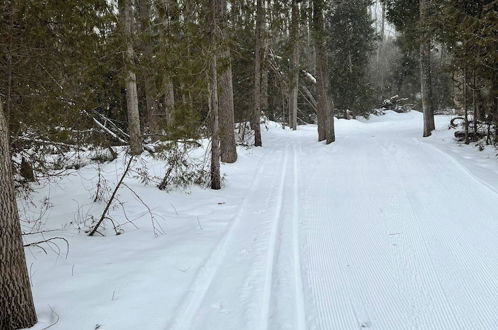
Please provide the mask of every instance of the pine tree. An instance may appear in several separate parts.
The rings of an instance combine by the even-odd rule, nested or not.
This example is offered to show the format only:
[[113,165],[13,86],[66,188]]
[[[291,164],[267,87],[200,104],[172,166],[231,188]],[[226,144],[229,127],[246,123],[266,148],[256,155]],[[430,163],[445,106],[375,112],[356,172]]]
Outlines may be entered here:
[[330,79],[336,112],[346,115],[346,111],[350,110],[356,115],[368,115],[371,111],[374,103],[373,90],[368,80],[367,72],[369,61],[374,49],[375,34],[372,25],[372,21],[368,13],[368,9],[371,5],[371,0],[353,0],[345,2],[333,2],[327,16],[327,46],[330,56]]

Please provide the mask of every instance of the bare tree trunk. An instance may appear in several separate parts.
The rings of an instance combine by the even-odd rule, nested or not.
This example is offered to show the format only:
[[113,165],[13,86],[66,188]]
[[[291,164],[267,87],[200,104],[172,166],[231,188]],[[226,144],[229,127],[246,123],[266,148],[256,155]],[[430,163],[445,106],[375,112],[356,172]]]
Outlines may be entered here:
[[268,67],[264,65],[263,64],[263,68],[261,78],[261,107],[262,111],[267,111],[269,106],[268,93]]
[[424,118],[424,129],[423,136],[426,137],[430,136],[435,128],[433,103],[432,96],[431,64],[431,47],[430,34],[426,31],[427,25],[428,7],[430,3],[430,0],[420,0],[420,20],[421,24],[424,29],[420,46],[420,59],[421,81],[422,102]]
[[23,244],[13,181],[13,177],[10,150],[8,127],[0,100],[0,219],[0,329],[9,330],[32,327],[37,321],[26,264]]
[[[166,119],[166,124],[169,128],[174,126],[175,97],[174,92],[174,85],[172,79],[168,73],[164,72],[163,75],[164,101],[164,111]],[[165,35],[170,28],[171,18],[171,13],[175,4],[175,0],[163,0],[164,17],[163,18],[163,34]],[[168,48],[167,43],[165,36],[162,41],[162,49],[164,53],[163,56],[167,57]],[[188,16],[190,13],[187,13]]]
[[138,98],[137,91],[136,74],[132,69],[132,65],[134,61],[134,53],[132,35],[133,17],[133,13],[130,0],[120,0],[119,6],[120,14],[126,45],[126,56],[125,65],[127,73],[126,75],[125,82],[127,105],[127,116],[130,139],[130,153],[136,155],[141,154],[143,150],[140,126],[140,118],[138,106]]
[[170,128],[174,126],[174,115],[175,103],[174,86],[169,76],[166,75],[164,85],[164,106],[166,118],[166,123],[168,128]]
[[[236,163],[237,157],[234,128],[234,109],[233,90],[232,73],[230,49],[226,46],[226,42],[223,42],[225,48],[219,56],[221,64],[224,69],[220,76],[220,96],[219,100],[220,112],[220,128],[221,138],[220,142],[221,150],[221,161],[228,163]],[[220,14],[222,18],[228,19],[226,4],[226,0],[221,0],[221,8],[222,12]],[[221,34],[219,37],[224,41],[227,39],[227,32],[220,30]]]
[[464,71],[463,94],[464,117],[465,119],[465,143],[469,145],[469,126],[468,109],[467,105],[468,101],[468,87],[467,83],[468,79],[467,74],[467,70],[465,66]]
[[11,113],[12,103],[12,97],[13,75],[13,45],[14,23],[14,5],[12,1],[9,1],[8,5],[9,7],[9,26],[8,45],[6,53],[7,67],[7,85],[6,114],[7,122],[9,122],[10,117]]
[[479,132],[478,127],[479,113],[477,103],[477,98],[476,94],[477,88],[476,76],[475,69],[473,71],[473,79],[472,94],[473,112],[473,116],[474,134],[476,138]]
[[261,66],[262,73],[261,74],[261,108],[263,112],[267,111],[269,106],[268,93],[268,79],[269,67],[268,56],[270,48],[270,39],[266,24],[263,24],[262,27],[263,45],[263,62]]
[[255,135],[255,147],[262,146],[261,131],[260,123],[261,117],[261,65],[262,35],[263,16],[264,14],[262,6],[262,0],[257,0],[256,15],[256,34],[255,57],[254,87],[254,105],[252,123],[252,127],[254,131]]
[[317,80],[316,88],[317,92],[317,112],[318,134],[318,140],[321,141],[326,140],[327,145],[335,141],[334,116],[334,109],[332,100],[329,94],[329,79],[327,57],[325,49],[324,38],[323,0],[313,0],[313,25],[315,45],[316,81]]
[[156,134],[157,128],[157,124],[154,120],[154,112],[157,105],[155,104],[153,74],[150,69],[152,58],[151,28],[150,23],[151,19],[150,14],[150,0],[139,0],[138,2],[140,21],[140,27],[141,31],[144,36],[141,47],[145,61],[145,68],[141,69],[143,78],[146,106],[145,116],[147,125],[152,132]]
[[385,97],[384,95],[385,83],[384,70],[385,70],[384,66],[385,65],[381,65],[380,57],[382,54],[382,64],[384,64],[385,59],[384,58],[385,36],[385,23],[386,11],[385,4],[386,3],[382,2],[382,7],[381,30],[381,35],[380,46],[378,47],[377,54],[377,66],[378,72],[380,72],[381,77],[380,75],[381,100],[383,101]]
[[210,16],[209,20],[211,39],[211,46],[209,82],[209,102],[212,119],[211,153],[211,166],[210,170],[211,178],[211,189],[217,190],[221,189],[220,160],[220,144],[219,115],[217,67],[217,55],[215,52],[219,34],[218,30],[219,28],[217,15],[219,11],[220,0],[211,0],[210,7]]
[[298,93],[299,81],[299,53],[300,49],[299,40],[299,6],[296,1],[292,1],[292,14],[290,32],[289,38],[293,44],[292,45],[292,53],[290,69],[290,77],[289,100],[289,125],[291,129],[296,130],[297,128]]

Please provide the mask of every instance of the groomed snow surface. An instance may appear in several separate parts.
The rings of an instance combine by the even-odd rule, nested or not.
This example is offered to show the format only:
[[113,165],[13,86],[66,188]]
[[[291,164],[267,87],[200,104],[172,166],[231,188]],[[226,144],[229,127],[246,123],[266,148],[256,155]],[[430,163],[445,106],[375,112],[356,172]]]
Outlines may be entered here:
[[[492,148],[480,153],[475,147],[456,144],[447,128],[449,117],[437,117],[438,130],[431,138],[421,139],[422,119],[419,112],[400,114],[389,112],[384,116],[358,121],[336,121],[337,143],[328,146],[316,142],[316,126],[302,126],[294,133],[273,123],[264,133],[264,148],[239,149],[239,162],[221,167],[226,176],[224,189],[219,192],[193,187],[190,192],[162,192],[153,186],[145,186],[132,176],[125,182],[149,205],[165,233],[155,237],[147,211],[128,189],[122,188],[119,198],[136,227],[126,224],[124,235],[89,238],[77,227],[89,215],[99,216],[105,204],[92,202],[97,176],[96,165],[88,166],[57,182],[36,188],[32,205],[20,200],[21,216],[35,219],[43,200],[48,197],[52,206],[44,217],[41,229],[52,230],[45,237],[61,236],[71,244],[66,258],[64,245],[60,243],[61,252],[28,248],[27,255],[35,302],[40,322],[34,329],[41,329],[53,324],[50,329],[214,329],[218,330],[263,329],[498,329],[498,163]],[[125,162],[119,160],[103,166],[103,172],[111,187],[119,178]],[[126,222],[121,207],[114,207],[109,215],[120,223]],[[159,162],[147,164],[152,174],[161,175],[165,168]]]

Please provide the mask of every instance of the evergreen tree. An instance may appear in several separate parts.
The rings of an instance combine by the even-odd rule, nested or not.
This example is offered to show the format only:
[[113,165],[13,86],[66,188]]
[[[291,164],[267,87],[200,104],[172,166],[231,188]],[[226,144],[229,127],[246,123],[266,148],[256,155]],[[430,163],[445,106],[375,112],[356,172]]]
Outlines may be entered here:
[[375,35],[368,9],[373,3],[369,0],[333,1],[329,10],[327,22],[328,46],[330,57],[330,78],[335,107],[337,112],[344,115],[347,110],[351,110],[356,115],[366,115],[372,110],[374,101],[373,89],[368,80],[368,66],[370,58],[374,49]]

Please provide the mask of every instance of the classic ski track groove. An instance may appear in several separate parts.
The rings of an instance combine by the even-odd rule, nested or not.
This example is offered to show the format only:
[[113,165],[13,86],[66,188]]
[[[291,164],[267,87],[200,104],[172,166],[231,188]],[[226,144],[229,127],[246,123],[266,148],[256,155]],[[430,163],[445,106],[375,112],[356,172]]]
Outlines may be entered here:
[[293,163],[294,168],[293,187],[293,199],[294,197],[292,222],[293,226],[293,249],[294,265],[295,285],[297,316],[297,329],[303,330],[306,329],[306,318],[303,283],[302,275],[301,256],[300,232],[299,207],[299,177],[300,177],[298,160],[295,146],[293,144],[293,152],[294,156]]
[[258,168],[255,174],[248,192],[242,203],[242,205],[234,218],[230,224],[226,232],[220,241],[212,251],[204,264],[197,273],[189,291],[183,299],[176,313],[171,325],[168,328],[172,330],[185,330],[190,328],[193,316],[200,306],[209,288],[213,281],[217,271],[222,265],[222,261],[226,253],[226,249],[233,234],[235,228],[248,205],[247,204],[250,197],[257,192],[257,188],[260,184],[265,163],[268,159],[268,152],[265,152],[258,164]]
[[280,179],[276,212],[273,218],[273,224],[269,243],[269,247],[266,264],[266,276],[263,294],[263,305],[259,329],[264,330],[268,329],[268,325],[272,300],[273,282],[273,278],[278,248],[278,239],[281,222],[282,204],[284,197],[284,191],[288,169],[288,146],[285,147],[284,169],[281,174]]
[[278,228],[275,232],[277,235],[277,239],[273,264],[271,293],[271,297],[269,301],[268,314],[263,315],[261,329],[306,329],[305,310],[302,281],[300,256],[299,223],[299,186],[298,160],[296,147],[293,143],[292,148],[292,160],[288,166],[293,170],[287,170],[285,180],[285,188],[283,192],[283,199],[289,206],[289,201],[293,206],[280,211]]

